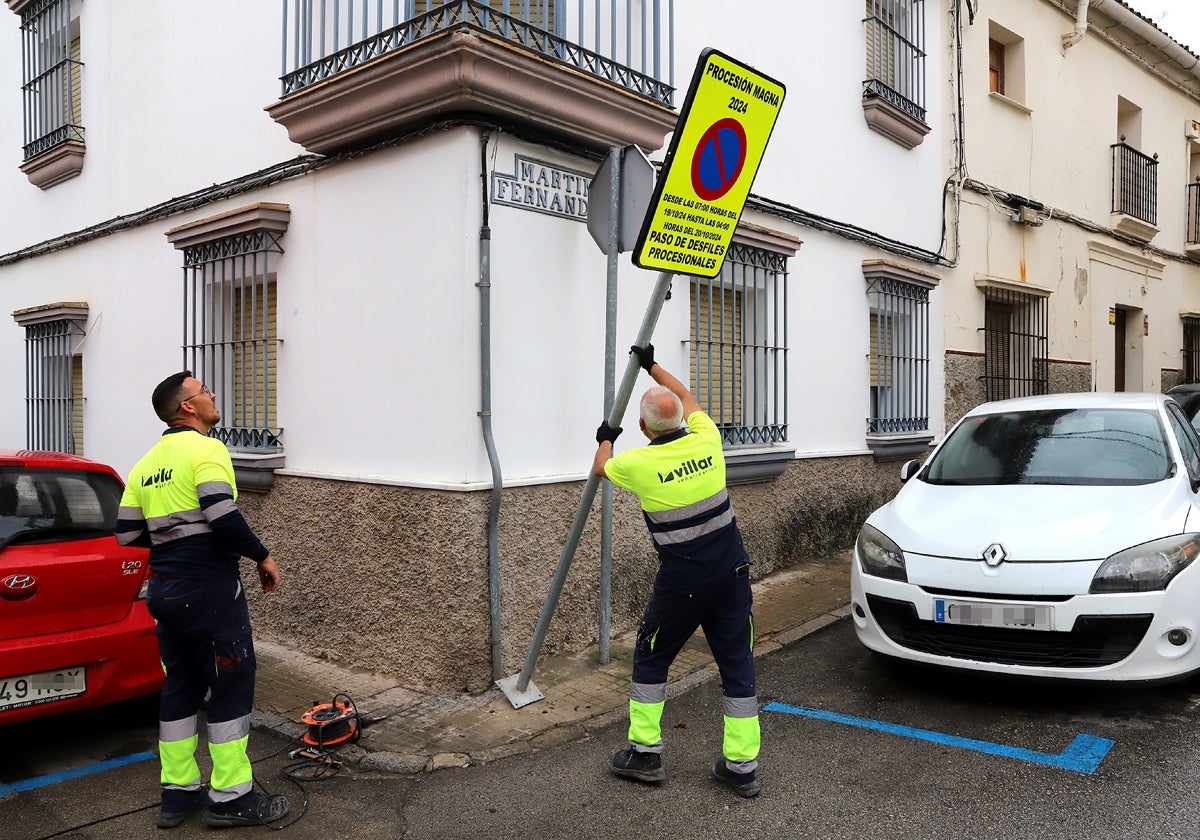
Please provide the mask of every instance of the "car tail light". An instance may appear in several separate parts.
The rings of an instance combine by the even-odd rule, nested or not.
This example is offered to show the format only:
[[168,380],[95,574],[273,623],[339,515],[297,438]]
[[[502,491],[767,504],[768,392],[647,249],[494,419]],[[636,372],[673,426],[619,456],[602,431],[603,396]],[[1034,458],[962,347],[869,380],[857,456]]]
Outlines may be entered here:
[[146,600],[148,593],[148,585],[149,577],[147,576],[142,582],[135,600]]

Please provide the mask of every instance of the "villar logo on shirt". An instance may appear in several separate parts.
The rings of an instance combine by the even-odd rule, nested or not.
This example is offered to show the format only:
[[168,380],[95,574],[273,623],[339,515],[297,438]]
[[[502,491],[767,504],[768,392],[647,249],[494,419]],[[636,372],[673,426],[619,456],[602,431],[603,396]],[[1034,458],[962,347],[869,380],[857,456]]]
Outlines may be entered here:
[[141,486],[145,487],[159,484],[170,480],[172,476],[173,470],[162,468],[157,473],[147,476],[142,479]]
[[658,474],[661,483],[666,483],[675,480],[677,477],[682,478],[687,477],[706,469],[712,465],[713,461],[713,455],[699,460],[693,459],[683,462],[679,467],[664,473]]

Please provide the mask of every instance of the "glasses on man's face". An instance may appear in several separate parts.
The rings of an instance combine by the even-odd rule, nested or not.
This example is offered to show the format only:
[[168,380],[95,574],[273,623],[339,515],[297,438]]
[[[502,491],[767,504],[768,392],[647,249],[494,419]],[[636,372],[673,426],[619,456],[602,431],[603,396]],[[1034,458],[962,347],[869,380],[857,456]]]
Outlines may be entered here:
[[213,393],[206,385],[202,385],[201,390],[186,398],[180,400],[180,406],[185,403],[200,396],[205,395],[212,397]]

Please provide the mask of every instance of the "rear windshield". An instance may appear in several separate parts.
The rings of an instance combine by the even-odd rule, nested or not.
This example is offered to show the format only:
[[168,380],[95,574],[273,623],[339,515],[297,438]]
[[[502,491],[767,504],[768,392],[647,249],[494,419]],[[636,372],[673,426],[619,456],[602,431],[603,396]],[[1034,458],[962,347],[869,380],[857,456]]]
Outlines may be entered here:
[[111,475],[80,471],[16,468],[0,468],[0,545],[16,540],[23,542],[54,541],[93,538],[113,531],[123,488],[121,482]]
[[1170,474],[1173,462],[1157,412],[1127,409],[1061,409],[1055,410],[1003,413],[970,418],[958,426],[931,460],[920,478],[932,484],[1025,484],[1120,485],[1143,484],[1162,480]]

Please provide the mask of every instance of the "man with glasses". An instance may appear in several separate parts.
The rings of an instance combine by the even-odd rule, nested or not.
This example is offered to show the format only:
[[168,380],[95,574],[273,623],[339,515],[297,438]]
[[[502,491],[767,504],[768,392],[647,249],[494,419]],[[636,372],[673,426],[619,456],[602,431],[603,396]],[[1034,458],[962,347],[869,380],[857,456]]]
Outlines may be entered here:
[[[262,592],[277,590],[281,578],[274,558],[245,521],[236,504],[237,491],[231,458],[225,444],[207,434],[222,419],[213,392],[186,370],[164,379],[153,391],[152,406],[167,427],[158,442],[131,470],[121,502],[115,535],[121,544],[149,546],[150,575],[146,605],[156,621],[160,655],[167,677],[161,694],[159,739],[162,793],[158,827],[175,828],[193,811],[207,804],[205,823],[217,828],[264,824],[284,818],[290,806],[285,796],[256,793],[247,749],[256,667],[248,607],[239,572],[240,558],[254,559]],[[206,711],[208,744],[213,769],[207,794],[195,756],[198,740],[198,713],[206,692],[210,693]]]

